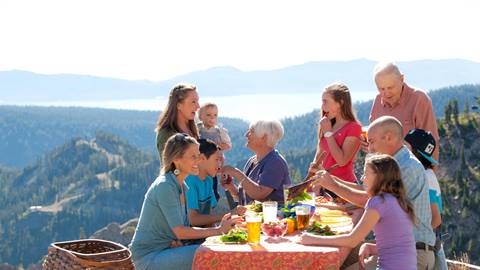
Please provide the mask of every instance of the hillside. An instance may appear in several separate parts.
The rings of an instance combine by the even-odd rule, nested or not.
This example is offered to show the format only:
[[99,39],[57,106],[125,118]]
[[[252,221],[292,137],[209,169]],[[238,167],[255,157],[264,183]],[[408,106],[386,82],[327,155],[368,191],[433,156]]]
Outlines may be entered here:
[[480,139],[480,117],[479,113],[470,113],[459,118],[459,123],[451,122],[441,121],[439,127],[439,132],[441,137],[440,148],[440,157],[442,164],[439,169],[438,176],[440,182],[445,208],[445,212],[443,216],[443,231],[449,233],[445,251],[451,258],[455,254],[459,255],[463,252],[470,254],[471,261],[475,264],[480,264],[480,237],[476,231],[480,226],[480,211],[478,207],[480,204]]
[[[97,130],[103,130],[126,139],[137,147],[155,154],[155,135],[153,131],[159,113],[151,111],[138,111],[82,108],[75,107],[65,108],[60,107],[0,106],[0,138],[0,163],[6,166],[20,168],[33,163],[45,153],[75,137],[92,138]],[[307,114],[282,120],[284,126],[287,131],[279,146],[282,151],[301,151],[308,150],[316,139],[315,132],[319,115],[318,110]],[[480,85],[463,85],[429,91],[437,118],[444,117],[443,109],[450,98],[458,98],[461,111],[466,100],[471,106],[474,102],[474,96],[480,96]],[[227,159],[234,164],[247,158],[251,153],[243,147],[245,143],[244,134],[248,128],[248,123],[239,119],[221,118],[220,120],[228,130],[234,142],[233,150],[227,153]],[[371,106],[371,101],[354,104],[360,122],[367,125]]]
[[[44,255],[50,242],[81,238],[91,235],[96,231],[98,237],[111,238],[127,243],[132,234],[132,226],[111,224],[108,228],[99,230],[113,222],[120,224],[138,216],[145,191],[158,173],[158,162],[153,154],[141,151],[118,137],[99,131],[94,138],[87,140],[80,138],[72,140],[44,156],[36,163],[21,170],[2,168],[0,205],[4,206],[0,211],[0,219],[9,221],[0,225],[0,261],[14,265],[35,263]],[[450,233],[450,238],[446,240],[445,248],[449,259],[464,252],[470,254],[471,263],[479,263],[477,256],[480,239],[473,228],[478,228],[480,217],[478,206],[480,202],[480,172],[479,163],[480,143],[476,140],[480,135],[480,117],[472,112],[470,118],[460,118],[460,124],[440,122],[442,164],[439,175],[445,201],[444,231]],[[303,177],[314,152],[307,148],[302,151],[288,151],[284,153],[291,170],[293,180],[297,181]],[[357,163],[357,169],[361,169],[361,156]],[[309,142],[303,142],[299,139],[298,147]],[[301,126],[295,127],[300,130],[309,130]],[[298,133],[297,136],[304,138],[306,134]]]
[[2,178],[0,189],[0,221],[0,262],[7,262],[14,265],[22,263],[26,265],[36,262],[44,255],[50,242],[81,238],[92,234],[97,230],[112,222],[122,222],[138,216],[146,189],[158,174],[159,164],[152,155],[139,150],[117,137],[103,132],[98,132],[92,140],[74,139],[44,156],[36,163],[23,169],[19,174],[10,174],[11,178]]

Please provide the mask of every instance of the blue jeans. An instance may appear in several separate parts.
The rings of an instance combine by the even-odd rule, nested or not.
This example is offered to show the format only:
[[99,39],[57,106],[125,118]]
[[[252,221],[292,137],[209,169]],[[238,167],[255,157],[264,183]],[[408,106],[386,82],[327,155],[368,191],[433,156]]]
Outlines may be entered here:
[[443,246],[442,244],[440,248],[435,254],[435,265],[434,269],[437,270],[448,270],[447,262],[446,261],[446,257],[444,251]]
[[194,256],[195,252],[199,245],[190,245],[174,248],[170,248],[160,251],[152,253],[139,260],[134,262],[136,270],[155,270],[159,269],[164,270],[191,270]]

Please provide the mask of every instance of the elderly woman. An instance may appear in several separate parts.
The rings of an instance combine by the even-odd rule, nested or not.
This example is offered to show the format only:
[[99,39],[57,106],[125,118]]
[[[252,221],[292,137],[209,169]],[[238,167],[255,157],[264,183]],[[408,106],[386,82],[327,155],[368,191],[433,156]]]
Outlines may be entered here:
[[167,140],[163,153],[162,172],[149,188],[145,196],[138,224],[130,246],[132,256],[136,269],[174,269],[178,270],[185,269],[191,269],[194,254],[198,245],[183,245],[183,240],[200,239],[216,235],[220,235],[229,231],[236,221],[228,214],[223,217],[219,227],[199,228],[191,227],[187,213],[186,194],[184,182],[187,175],[197,175],[199,171],[198,164],[200,160],[199,144],[194,138],[181,133],[176,133]]
[[221,172],[232,176],[239,181],[239,190],[235,187],[233,183],[221,183],[232,195],[239,197],[241,204],[249,203],[253,200],[264,201],[276,201],[283,205],[284,200],[283,191],[283,185],[290,185],[291,183],[287,162],[274,147],[283,136],[284,132],[282,124],[278,121],[258,121],[251,124],[249,129],[245,135],[247,139],[247,147],[255,153],[247,162],[244,168],[243,172],[236,168],[229,166],[224,166]]

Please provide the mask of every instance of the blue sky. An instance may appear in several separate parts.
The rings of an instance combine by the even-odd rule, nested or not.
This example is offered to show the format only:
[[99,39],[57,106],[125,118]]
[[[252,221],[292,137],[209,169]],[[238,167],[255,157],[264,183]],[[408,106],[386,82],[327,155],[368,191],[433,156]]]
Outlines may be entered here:
[[0,70],[22,69],[46,74],[65,73],[83,74],[130,79],[164,80],[189,72],[217,66],[229,65],[245,70],[274,69],[311,61],[336,60],[347,60],[359,58],[403,61],[425,59],[461,58],[480,62],[480,41],[475,30],[480,24],[478,13],[480,1],[422,1],[415,0],[397,1],[280,1],[224,1],[181,1],[57,0],[28,1],[22,0],[5,0],[0,2]]

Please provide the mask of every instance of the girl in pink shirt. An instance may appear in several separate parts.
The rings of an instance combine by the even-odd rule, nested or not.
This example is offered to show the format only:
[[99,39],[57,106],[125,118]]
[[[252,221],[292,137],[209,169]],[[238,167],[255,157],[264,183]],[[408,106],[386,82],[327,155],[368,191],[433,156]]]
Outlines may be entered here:
[[335,83],[326,87],[322,96],[322,109],[318,132],[318,143],[315,157],[309,168],[309,173],[314,174],[320,166],[326,169],[338,164],[338,168],[334,169],[331,174],[343,180],[350,182],[355,182],[356,178],[354,171],[353,161],[359,149],[360,145],[361,126],[354,115],[352,105],[350,93],[348,87],[343,84]]

